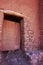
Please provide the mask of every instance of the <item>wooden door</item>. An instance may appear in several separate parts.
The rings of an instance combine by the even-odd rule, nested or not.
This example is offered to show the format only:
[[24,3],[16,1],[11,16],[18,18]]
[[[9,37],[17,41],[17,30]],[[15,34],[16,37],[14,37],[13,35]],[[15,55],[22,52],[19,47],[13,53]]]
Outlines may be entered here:
[[3,35],[2,40],[2,45],[3,43],[2,47],[3,45],[2,50],[14,50],[20,48],[20,24],[18,23],[6,20],[4,20],[3,27],[3,32],[2,37]]

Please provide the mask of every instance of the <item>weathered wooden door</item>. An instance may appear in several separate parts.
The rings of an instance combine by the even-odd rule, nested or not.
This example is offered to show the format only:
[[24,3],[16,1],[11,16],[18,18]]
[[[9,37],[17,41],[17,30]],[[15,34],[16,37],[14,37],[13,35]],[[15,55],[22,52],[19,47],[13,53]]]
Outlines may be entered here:
[[6,20],[4,20],[3,27],[3,33],[2,36],[3,34],[2,42],[4,51],[5,50],[11,50],[18,49],[20,45],[20,27],[19,23],[14,22]]

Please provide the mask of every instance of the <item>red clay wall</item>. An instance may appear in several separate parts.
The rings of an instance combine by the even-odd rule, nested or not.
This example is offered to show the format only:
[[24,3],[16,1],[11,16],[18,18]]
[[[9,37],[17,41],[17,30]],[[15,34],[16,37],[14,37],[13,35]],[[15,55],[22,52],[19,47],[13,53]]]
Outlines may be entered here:
[[40,14],[39,18],[41,19],[39,19],[40,23],[40,49],[43,49],[43,0],[39,0],[39,8]]
[[[32,30],[34,33],[33,35],[34,41],[33,40],[34,44],[32,43],[29,44],[30,41],[25,41],[26,43],[24,43],[25,45],[26,46],[27,42],[29,47],[27,47],[28,48],[24,50],[29,50],[30,48],[30,50],[34,49],[38,49],[39,43],[39,20],[38,9],[39,11],[38,6],[39,8],[38,4],[38,0],[0,0],[0,8],[2,8],[6,10],[12,10],[23,14],[28,17],[28,21],[26,24],[26,19],[25,22],[26,25],[28,23],[29,24],[29,22],[32,24],[30,26]],[[25,27],[25,32],[24,30],[26,37],[25,39],[27,39],[27,35],[28,35],[26,31],[27,31],[27,29],[29,26],[28,24],[28,27],[27,28],[25,26],[24,29]],[[28,32],[29,32],[30,31],[28,31]],[[25,48],[25,47],[24,46],[24,48]],[[31,49],[31,47],[32,47],[32,48]]]

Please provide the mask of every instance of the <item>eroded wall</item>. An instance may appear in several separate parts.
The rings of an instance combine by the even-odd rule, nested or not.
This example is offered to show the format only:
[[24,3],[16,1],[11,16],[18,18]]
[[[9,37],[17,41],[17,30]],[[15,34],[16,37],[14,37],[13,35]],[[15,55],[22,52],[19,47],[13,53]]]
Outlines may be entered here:
[[40,49],[43,49],[43,0],[39,0],[39,16],[40,14],[39,18],[41,19],[39,19],[40,25]]

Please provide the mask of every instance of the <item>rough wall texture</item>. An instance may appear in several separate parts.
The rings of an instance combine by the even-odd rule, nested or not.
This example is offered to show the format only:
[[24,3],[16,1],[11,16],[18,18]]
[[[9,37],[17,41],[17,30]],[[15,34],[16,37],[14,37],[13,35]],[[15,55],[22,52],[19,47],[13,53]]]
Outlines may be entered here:
[[1,51],[2,41],[2,33],[3,21],[3,17],[4,17],[2,12],[0,12],[0,49]]
[[[25,48],[27,48],[27,49],[23,48],[26,50],[24,51],[27,51],[28,48],[28,50],[30,49],[30,50],[34,49],[32,50],[37,49],[38,49],[39,43],[39,24],[38,11],[38,0],[17,0],[19,1],[15,0],[0,0],[0,8],[2,8],[6,10],[9,9],[7,10],[12,10],[23,14],[29,18],[26,20],[24,20],[24,36],[25,40],[24,45],[26,46],[27,45],[27,47]],[[30,39],[29,35],[31,35],[28,33],[31,31],[32,31],[31,34],[32,32],[31,36],[32,34],[31,38],[32,36],[31,40],[32,42],[30,42],[29,37]],[[29,23],[29,21],[30,22],[30,26],[31,28],[29,32]],[[33,38],[35,40],[33,41],[32,40]],[[28,39],[28,40],[27,41],[27,39]],[[30,47],[28,47],[28,46],[29,46]]]
[[40,49],[43,49],[43,0],[39,0],[39,9],[40,13],[39,11],[40,14],[39,19],[40,17],[39,21],[40,19]]

